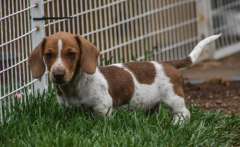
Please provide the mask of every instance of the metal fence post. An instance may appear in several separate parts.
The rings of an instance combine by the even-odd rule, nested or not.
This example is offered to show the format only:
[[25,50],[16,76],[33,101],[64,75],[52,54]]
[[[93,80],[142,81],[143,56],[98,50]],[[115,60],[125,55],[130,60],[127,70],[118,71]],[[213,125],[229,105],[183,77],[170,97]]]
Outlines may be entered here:
[[[206,37],[214,34],[213,22],[212,13],[211,1],[209,0],[196,0],[197,15],[198,35],[198,39],[202,39]],[[214,58],[214,55],[216,51],[216,46],[215,41],[214,43],[210,43],[212,44],[207,47],[210,48],[204,55],[210,56],[210,58]],[[204,56],[203,58],[205,58]],[[207,58],[209,58],[208,56]]]
[[[44,20],[38,21],[34,21],[33,18],[36,17],[43,17],[44,15],[44,1],[42,0],[31,0],[31,4],[33,5],[36,4],[36,8],[35,6],[32,10],[31,8],[31,21],[32,29],[37,28],[37,31],[33,32],[32,35],[32,48],[34,49],[41,41],[44,38],[45,34],[45,30],[44,26],[45,22]],[[48,85],[48,78],[46,72],[43,77],[39,81],[35,82],[34,86],[34,90],[39,92],[41,93],[45,90],[47,89]]]
[[213,34],[213,24],[211,12],[211,1],[209,0],[196,0],[197,12],[198,28],[198,34],[200,38],[204,38],[208,36]]

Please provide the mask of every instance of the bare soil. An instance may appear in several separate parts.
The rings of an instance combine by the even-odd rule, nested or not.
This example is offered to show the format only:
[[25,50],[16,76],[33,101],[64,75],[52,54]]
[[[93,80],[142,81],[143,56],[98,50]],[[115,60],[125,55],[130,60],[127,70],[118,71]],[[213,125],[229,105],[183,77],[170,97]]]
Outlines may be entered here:
[[[185,88],[186,100],[188,104],[195,105],[205,110],[222,111],[228,114],[240,114],[240,54],[236,54],[234,55],[218,61],[213,61],[215,60],[205,62],[195,66],[183,71],[183,74],[186,82],[184,88]],[[197,82],[201,82],[197,84],[192,84],[192,82]]]
[[228,114],[240,114],[240,82],[238,81],[225,81],[221,79],[215,79],[199,84],[194,84],[186,83],[184,87],[185,87],[186,100],[188,104],[199,106],[201,108],[205,110],[221,111]]

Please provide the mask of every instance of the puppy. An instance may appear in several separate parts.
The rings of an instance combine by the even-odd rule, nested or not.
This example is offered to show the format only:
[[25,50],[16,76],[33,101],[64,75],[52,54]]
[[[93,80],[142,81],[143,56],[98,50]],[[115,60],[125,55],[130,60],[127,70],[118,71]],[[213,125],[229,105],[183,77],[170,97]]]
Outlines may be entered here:
[[155,108],[162,102],[169,106],[173,112],[174,123],[190,119],[190,113],[186,106],[184,101],[183,80],[181,73],[177,69],[197,63],[206,45],[217,39],[221,35],[215,35],[207,38],[200,42],[193,50],[187,58],[180,60],[160,63],[155,61],[135,62],[114,64],[103,67],[97,67],[97,63],[99,52],[95,46],[87,40],[80,36],[65,32],[59,32],[43,39],[39,45],[34,50],[31,54],[28,60],[33,77],[40,79],[46,69],[48,72],[51,80],[56,85],[58,101],[61,105],[68,106],[83,106],[91,108],[96,114],[103,116],[110,116],[113,108],[127,104],[133,108],[139,108],[148,111]]

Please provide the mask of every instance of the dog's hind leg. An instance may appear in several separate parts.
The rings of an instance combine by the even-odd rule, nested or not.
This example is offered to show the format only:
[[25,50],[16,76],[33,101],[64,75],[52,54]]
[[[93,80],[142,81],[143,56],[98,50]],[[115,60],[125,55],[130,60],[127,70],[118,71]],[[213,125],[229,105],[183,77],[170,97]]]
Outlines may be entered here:
[[190,120],[190,113],[188,109],[186,107],[185,103],[184,98],[179,96],[175,94],[171,94],[173,95],[168,95],[167,97],[162,99],[163,104],[164,103],[171,108],[173,115],[173,124],[179,124],[177,123],[181,124],[185,122],[186,121]]

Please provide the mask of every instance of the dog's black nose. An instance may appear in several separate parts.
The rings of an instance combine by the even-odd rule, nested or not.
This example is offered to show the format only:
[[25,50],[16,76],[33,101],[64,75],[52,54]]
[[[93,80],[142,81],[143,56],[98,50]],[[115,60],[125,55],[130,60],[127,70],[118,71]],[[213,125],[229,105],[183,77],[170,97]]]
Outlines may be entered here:
[[58,68],[60,69],[55,69],[53,72],[54,82],[59,83],[65,82],[64,81],[65,70]]

